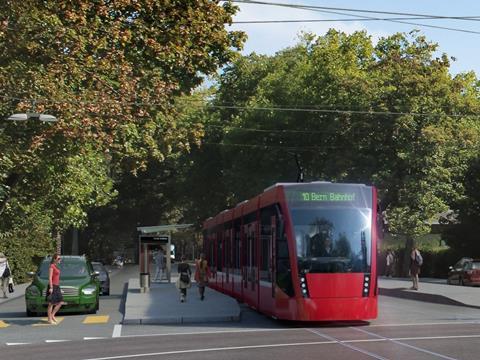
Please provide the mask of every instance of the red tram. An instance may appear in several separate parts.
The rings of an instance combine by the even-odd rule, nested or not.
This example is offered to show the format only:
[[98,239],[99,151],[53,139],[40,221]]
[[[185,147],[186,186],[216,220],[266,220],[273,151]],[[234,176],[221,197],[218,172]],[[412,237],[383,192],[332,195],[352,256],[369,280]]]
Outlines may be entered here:
[[263,313],[278,319],[309,321],[355,320],[373,319],[377,317],[377,298],[378,290],[376,260],[377,236],[377,195],[376,188],[359,184],[344,184],[324,182],[305,183],[280,183],[267,188],[262,194],[204,221],[204,250],[211,268],[209,286],[234,297]]

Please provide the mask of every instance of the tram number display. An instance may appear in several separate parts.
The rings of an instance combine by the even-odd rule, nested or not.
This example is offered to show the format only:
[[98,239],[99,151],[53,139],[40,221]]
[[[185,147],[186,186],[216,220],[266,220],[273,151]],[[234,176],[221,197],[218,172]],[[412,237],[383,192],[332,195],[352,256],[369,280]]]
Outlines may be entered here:
[[356,193],[336,192],[301,192],[300,195],[301,196],[300,200],[306,202],[354,202],[356,199]]

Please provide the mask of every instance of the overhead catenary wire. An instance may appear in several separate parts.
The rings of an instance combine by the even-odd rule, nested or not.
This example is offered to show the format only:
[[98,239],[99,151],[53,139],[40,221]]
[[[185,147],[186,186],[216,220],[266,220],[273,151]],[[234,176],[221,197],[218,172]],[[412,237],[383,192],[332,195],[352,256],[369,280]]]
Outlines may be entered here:
[[[253,4],[285,7],[317,12],[327,12],[336,14],[356,17],[360,20],[366,20],[370,21],[374,20],[381,21],[385,21],[404,24],[452,31],[475,34],[480,34],[480,31],[469,30],[436,25],[425,24],[399,20],[382,20],[382,18],[374,17],[364,15],[348,14],[337,11],[357,12],[395,15],[412,16],[421,16],[430,19],[449,19],[445,16],[407,13],[366,10],[328,7],[304,5],[255,1],[239,0],[234,2],[249,4]],[[479,21],[478,16],[469,17],[467,16],[458,16],[455,20]]]
[[[294,19],[272,20],[249,20],[233,21],[232,24],[261,24],[284,23],[304,23],[327,22],[347,22],[358,21],[358,18],[343,18],[341,19]],[[458,20],[461,18],[457,17],[434,18],[428,17],[394,17],[390,18],[362,18],[361,21],[382,21],[403,20],[401,21],[410,20],[433,20],[454,19]],[[321,11],[327,13],[338,13],[336,12],[331,12]],[[354,16],[356,15],[346,14],[344,15],[350,16]],[[480,20],[480,16],[473,18]]]
[[[426,117],[453,117],[457,118],[470,117],[480,117],[480,113],[431,113],[399,111],[362,110],[352,109],[330,108],[321,107],[318,105],[310,105],[310,107],[292,107],[287,105],[271,106],[252,106],[229,104],[215,104],[202,100],[191,99],[190,102],[194,103],[196,102],[201,104],[191,104],[191,106],[200,108],[221,109],[226,109],[244,111],[259,111],[282,112],[292,112],[311,113],[363,115],[388,116],[403,116]],[[35,97],[36,104],[66,104],[87,105],[110,104],[126,106],[147,107],[165,106],[165,103],[131,102],[116,100],[97,102],[93,101],[46,99]],[[34,99],[13,97],[0,94],[0,98],[25,102],[31,103]]]
[[[292,151],[309,151],[336,150],[341,149],[350,150],[354,149],[350,146],[336,146],[332,145],[320,146],[294,146],[284,145],[262,144],[249,144],[227,143],[220,143],[206,142],[202,142],[202,145],[216,146],[225,147],[233,147],[251,149],[274,149]],[[357,147],[354,151],[358,151]]]
[[480,20],[480,16],[447,16],[437,15],[418,13],[396,12],[373,10],[360,9],[344,8],[332,7],[309,5],[300,4],[282,3],[261,1],[251,0],[232,0],[232,2],[236,3],[253,4],[275,6],[295,8],[303,9],[308,10],[312,9],[341,11],[352,12],[369,13],[389,15],[404,16],[426,17],[430,18],[441,19],[475,20],[477,21]]

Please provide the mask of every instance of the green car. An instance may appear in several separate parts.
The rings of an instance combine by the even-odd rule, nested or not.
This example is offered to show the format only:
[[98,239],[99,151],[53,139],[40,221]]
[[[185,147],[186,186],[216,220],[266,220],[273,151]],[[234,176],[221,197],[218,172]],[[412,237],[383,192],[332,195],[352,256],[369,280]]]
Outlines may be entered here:
[[[99,303],[100,283],[98,279],[98,272],[95,272],[90,262],[83,256],[61,256],[61,260],[58,266],[60,270],[60,286],[63,297],[66,304],[61,307],[60,312],[79,312],[96,313],[99,308]],[[51,258],[46,256],[41,263],[36,273],[29,273],[33,278],[32,284],[27,287],[25,292],[26,310],[27,316],[34,316],[38,313],[47,311],[47,307],[46,294],[48,282],[49,269]]]

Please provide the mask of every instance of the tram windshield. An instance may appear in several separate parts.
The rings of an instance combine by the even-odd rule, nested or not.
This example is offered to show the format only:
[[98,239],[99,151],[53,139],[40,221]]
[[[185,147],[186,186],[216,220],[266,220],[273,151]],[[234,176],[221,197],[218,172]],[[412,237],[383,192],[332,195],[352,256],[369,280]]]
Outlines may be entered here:
[[300,273],[361,273],[370,272],[371,266],[371,226],[372,210],[367,208],[344,207],[329,208],[311,207],[309,208],[295,208],[291,209],[299,268]]

